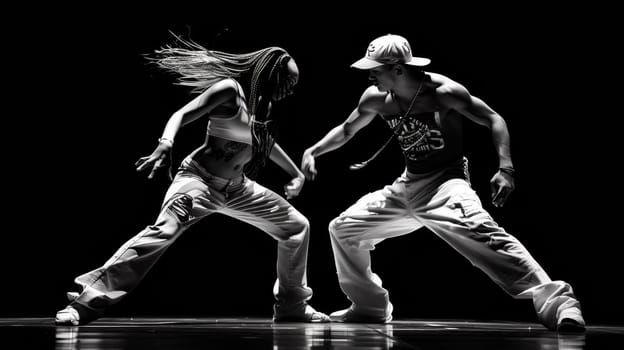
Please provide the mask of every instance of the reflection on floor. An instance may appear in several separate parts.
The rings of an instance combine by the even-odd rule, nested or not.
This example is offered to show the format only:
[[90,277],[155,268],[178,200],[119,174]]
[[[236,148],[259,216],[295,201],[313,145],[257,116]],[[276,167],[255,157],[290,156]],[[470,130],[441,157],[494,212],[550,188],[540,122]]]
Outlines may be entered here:
[[343,324],[339,323],[321,324],[288,323],[274,324],[269,319],[247,318],[104,318],[80,327],[55,326],[51,318],[1,318],[0,323],[0,338],[4,344],[1,348],[74,350],[81,349],[148,349],[152,350],[169,349],[176,350],[199,349],[271,349],[275,350],[324,349],[373,349],[377,350],[394,349],[476,349],[517,350],[537,349],[544,350],[563,350],[624,349],[624,326],[590,325],[584,334],[560,334],[547,330],[538,324],[506,322],[485,322],[462,320],[396,320],[389,324]]

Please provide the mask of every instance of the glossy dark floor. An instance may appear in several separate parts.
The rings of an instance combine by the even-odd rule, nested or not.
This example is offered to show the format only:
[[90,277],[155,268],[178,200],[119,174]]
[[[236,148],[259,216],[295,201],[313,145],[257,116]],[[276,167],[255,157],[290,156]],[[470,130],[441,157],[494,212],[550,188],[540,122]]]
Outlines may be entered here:
[[2,318],[0,322],[0,337],[3,349],[148,349],[152,350],[169,349],[181,350],[192,349],[271,349],[275,350],[320,349],[458,349],[469,350],[473,349],[520,350],[530,349],[551,350],[587,350],[624,349],[624,326],[590,325],[584,334],[560,334],[548,331],[539,324],[504,322],[485,322],[457,320],[397,320],[385,325],[332,323],[328,324],[272,323],[269,319],[249,318],[103,318],[88,325],[79,327],[55,326],[52,319],[42,318]]

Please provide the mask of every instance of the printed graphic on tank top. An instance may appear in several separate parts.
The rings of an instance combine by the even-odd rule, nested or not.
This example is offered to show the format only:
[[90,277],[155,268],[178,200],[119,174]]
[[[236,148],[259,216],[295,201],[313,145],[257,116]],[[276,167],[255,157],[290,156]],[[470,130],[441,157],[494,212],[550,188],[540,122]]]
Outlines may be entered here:
[[464,177],[462,162],[463,155],[462,146],[462,122],[458,115],[445,120],[438,111],[410,114],[401,122],[402,115],[390,115],[383,118],[395,134],[396,139],[404,155],[407,170],[412,173],[426,173],[444,167],[458,168],[448,173],[458,177]]
[[421,161],[431,156],[432,153],[445,149],[445,142],[441,129],[439,112],[428,112],[426,113],[410,114],[405,119],[400,126],[396,127],[401,121],[401,115],[388,116],[384,119],[394,132],[401,148],[407,160],[417,161]]

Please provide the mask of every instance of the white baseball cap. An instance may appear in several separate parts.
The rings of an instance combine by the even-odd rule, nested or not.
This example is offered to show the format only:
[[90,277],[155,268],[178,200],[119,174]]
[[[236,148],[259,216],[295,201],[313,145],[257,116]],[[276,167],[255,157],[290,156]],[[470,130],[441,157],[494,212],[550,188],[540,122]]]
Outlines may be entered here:
[[432,61],[427,58],[417,57],[413,57],[411,48],[408,42],[404,37],[398,35],[388,34],[372,40],[367,49],[365,56],[351,65],[351,67],[361,69],[370,69],[381,66],[385,64],[394,64],[401,63],[414,66],[426,66]]

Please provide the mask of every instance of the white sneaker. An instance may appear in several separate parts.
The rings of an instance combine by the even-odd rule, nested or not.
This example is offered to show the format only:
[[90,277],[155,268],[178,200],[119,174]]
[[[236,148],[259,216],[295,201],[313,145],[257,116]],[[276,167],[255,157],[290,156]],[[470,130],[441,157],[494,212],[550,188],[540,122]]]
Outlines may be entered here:
[[293,322],[316,323],[326,323],[330,322],[330,318],[325,314],[321,312],[317,311],[309,305],[305,305],[305,310],[303,314],[293,315],[281,315],[273,317],[273,322],[279,323],[282,322]]
[[561,311],[558,321],[557,326],[557,332],[567,332],[576,333],[585,331],[585,322],[583,318],[580,310],[576,307],[571,307]]
[[392,321],[392,315],[390,314],[384,318],[384,317],[373,316],[359,313],[356,313],[352,308],[349,308],[337,311],[330,314],[330,319],[335,322],[352,323],[387,323]]
[[66,308],[57,312],[55,320],[55,325],[71,325],[76,326],[80,324],[80,316],[77,310],[71,306],[67,306]]

